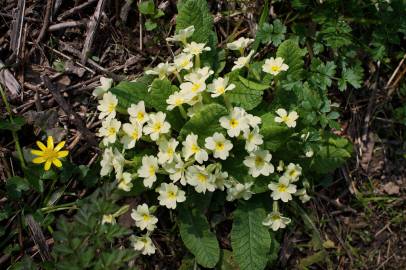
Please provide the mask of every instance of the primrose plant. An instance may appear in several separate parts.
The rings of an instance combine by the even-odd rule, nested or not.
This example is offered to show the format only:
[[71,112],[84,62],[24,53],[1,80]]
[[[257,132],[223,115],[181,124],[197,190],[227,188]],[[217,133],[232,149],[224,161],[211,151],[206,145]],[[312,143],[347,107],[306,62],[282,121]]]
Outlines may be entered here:
[[[291,208],[285,206],[298,199],[304,203],[311,199],[307,192],[311,186],[306,174],[313,174],[319,165],[318,160],[325,158],[323,139],[325,126],[308,117],[311,110],[297,110],[298,106],[283,100],[285,95],[297,103],[306,101],[306,97],[294,90],[299,85],[306,89],[312,88],[298,77],[303,68],[301,60],[305,53],[292,39],[282,42],[275,55],[260,60],[254,48],[255,39],[241,37],[221,48],[216,46],[217,40],[213,31],[202,31],[207,25],[200,25],[181,11],[191,2],[200,3],[199,8],[206,12],[205,1],[188,1],[181,9],[178,19],[178,28],[176,34],[166,40],[178,47],[172,61],[166,61],[146,71],[145,75],[132,82],[122,82],[110,89],[111,81],[103,78],[101,87],[97,88],[94,94],[100,98],[98,107],[99,117],[102,121],[98,134],[101,138],[102,154],[100,176],[114,178],[118,188],[124,193],[141,195],[145,200],[133,210],[131,215],[138,230],[131,238],[133,248],[145,255],[155,254],[153,232],[160,225],[156,213],[166,208],[175,212],[182,240],[201,266],[212,268],[219,262],[220,247],[206,219],[212,215],[210,204],[214,201],[221,205],[236,205],[231,241],[235,258],[242,269],[255,269],[245,267],[247,251],[244,243],[248,241],[252,252],[262,258],[258,263],[264,267],[267,263],[267,255],[270,249],[271,233],[287,227],[292,222],[287,213]],[[102,219],[104,223],[115,223],[115,217],[109,212]],[[336,137],[329,136],[329,142],[339,148]],[[243,230],[251,230],[247,235]]]

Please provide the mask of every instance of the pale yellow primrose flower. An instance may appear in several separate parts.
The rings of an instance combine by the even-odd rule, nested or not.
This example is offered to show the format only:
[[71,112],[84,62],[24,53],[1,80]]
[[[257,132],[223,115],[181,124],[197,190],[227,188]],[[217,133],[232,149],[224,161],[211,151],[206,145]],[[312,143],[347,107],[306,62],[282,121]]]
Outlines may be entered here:
[[277,231],[278,230],[287,227],[285,226],[291,222],[290,218],[284,217],[278,212],[276,211],[267,215],[267,216],[262,223],[265,226],[270,227],[273,231]]
[[99,100],[99,104],[96,108],[100,111],[99,118],[100,119],[106,118],[106,117],[110,119],[115,117],[116,115],[116,107],[118,103],[118,99],[112,93],[108,92],[103,95],[103,99]]
[[233,90],[236,87],[235,84],[231,83],[232,84],[228,84],[229,80],[227,77],[223,78],[221,77],[217,77],[219,78],[214,79],[212,83],[208,85],[208,93],[209,91],[211,93],[211,97],[214,98],[222,95],[226,93],[225,92]]
[[38,164],[45,163],[44,166],[44,170],[47,171],[49,170],[52,164],[58,168],[62,167],[62,162],[58,159],[66,157],[69,153],[69,151],[65,150],[61,151],[65,144],[65,141],[61,141],[55,148],[53,138],[52,136],[48,136],[47,141],[47,146],[45,146],[42,142],[38,141],[36,143],[40,150],[31,150],[31,154],[38,156],[32,160],[33,163]]
[[195,30],[194,26],[193,25],[186,28],[179,30],[179,32],[172,37],[169,37],[165,39],[168,41],[176,41],[181,42],[184,44],[188,43],[187,42],[187,38],[191,37],[193,34]]
[[243,198],[245,200],[249,200],[252,196],[254,194],[251,190],[251,188],[253,184],[253,182],[245,183],[243,184],[238,182],[234,180],[231,185],[227,187],[227,193],[226,200],[228,201],[232,201]]
[[288,113],[285,109],[281,108],[276,111],[276,113],[279,115],[273,120],[278,123],[285,123],[288,127],[293,128],[296,126],[296,121],[299,117],[299,116],[296,111],[289,112],[289,115]]
[[285,170],[284,176],[288,178],[291,182],[295,182],[299,180],[299,176],[300,177],[302,173],[302,169],[300,165],[292,163],[289,163]]
[[130,116],[130,122],[137,122],[141,125],[142,125],[149,120],[149,117],[145,110],[145,106],[144,101],[141,101],[136,104],[132,104],[127,110]]
[[271,197],[275,200],[282,200],[283,202],[287,202],[292,199],[292,194],[296,193],[297,189],[296,190],[296,185],[290,183],[290,181],[287,177],[283,176],[281,176],[278,183],[269,183],[268,188],[273,191],[272,192]]
[[247,56],[243,57],[245,56],[240,57],[235,61],[234,62],[235,65],[233,66],[232,71],[243,68],[244,67],[249,65],[250,60],[254,53],[254,51],[250,51],[250,52]]
[[183,145],[182,152],[183,156],[187,161],[192,155],[198,163],[202,164],[203,162],[208,160],[208,156],[207,152],[203,149],[199,147],[197,140],[199,136],[192,133],[190,133],[182,143]]
[[[192,100],[194,94],[191,91],[187,90],[185,91],[184,89],[180,91],[178,91],[169,96],[166,102],[168,104],[167,109],[168,110],[170,111],[177,107],[178,107]],[[187,85],[188,88],[191,85]]]
[[133,186],[132,182],[131,184],[132,178],[132,177],[130,173],[125,172],[120,175],[121,176],[117,179],[118,181],[118,188],[124,191],[129,192]]
[[125,135],[121,138],[121,142],[124,146],[124,148],[129,149],[135,147],[136,142],[141,138],[142,134],[142,125],[138,122],[133,121],[135,122],[129,123],[125,123],[122,128],[125,133]]
[[288,70],[289,66],[287,64],[283,63],[284,61],[284,59],[280,57],[275,58],[271,57],[270,59],[266,59],[265,62],[262,67],[263,72],[271,74],[275,76],[278,75],[281,71],[285,71]]
[[243,136],[246,141],[245,146],[245,150],[246,148],[247,152],[251,152],[256,150],[260,148],[258,147],[263,144],[263,136],[259,133],[259,129],[257,125],[253,130],[249,130],[249,129],[244,130]]
[[110,143],[115,143],[115,142],[117,138],[117,134],[119,131],[121,126],[121,122],[116,119],[107,118],[102,122],[102,126],[99,130],[98,136],[103,138],[102,143],[106,146]]
[[156,249],[151,239],[148,234],[142,235],[144,236],[139,237],[132,235],[130,238],[130,240],[134,249],[134,250],[139,251],[143,254],[141,255],[150,255],[155,253],[155,249]]
[[145,135],[150,135],[150,137],[153,141],[157,141],[160,135],[163,134],[169,133],[171,127],[169,123],[165,121],[166,115],[166,114],[162,112],[158,112],[153,114],[151,113],[149,116],[149,120],[147,124],[144,128],[143,131]]
[[213,175],[207,171],[205,167],[203,166],[194,165],[189,167],[186,172],[186,179],[188,184],[195,187],[195,191],[199,193],[206,193],[206,191],[212,192],[214,191],[216,187],[215,183],[215,179]]
[[146,71],[145,73],[148,75],[157,75],[160,80],[162,80],[166,78],[175,71],[175,67],[167,62],[163,63],[158,64],[155,68]]
[[171,180],[175,183],[180,180],[181,185],[185,186],[186,184],[186,178],[185,174],[186,170],[185,164],[181,158],[180,154],[176,153],[175,152],[173,159],[171,163],[167,163],[163,165],[164,170],[169,173],[169,176]]
[[177,147],[179,143],[176,139],[172,138],[169,141],[165,139],[160,141],[159,143],[158,162],[159,164],[170,163],[173,161],[174,155]]
[[102,220],[102,222],[100,223],[105,224],[115,224],[116,222],[115,217],[111,214],[106,214],[108,215],[103,215]]
[[137,209],[133,209],[131,214],[131,218],[135,221],[136,226],[142,230],[147,229],[148,231],[152,231],[156,228],[156,224],[158,220],[155,216],[151,214],[149,210],[148,205],[144,203],[145,204],[139,205],[138,204]]
[[251,152],[249,156],[245,157],[243,164],[249,168],[249,174],[256,178],[260,175],[268,176],[272,173],[274,172],[274,167],[270,162],[272,158],[272,156],[269,152],[268,150],[264,150],[258,149],[257,151]]
[[242,131],[246,130],[249,127],[246,116],[246,113],[244,109],[238,107],[234,107],[232,112],[228,116],[224,116],[219,119],[220,125],[227,130],[227,134],[231,137],[238,137]]
[[179,72],[182,70],[188,70],[192,68],[193,67],[193,63],[192,61],[193,55],[184,53],[182,53],[174,57],[174,66],[177,72]]
[[111,88],[113,81],[111,78],[101,77],[100,79],[100,83],[101,85],[95,88],[95,89],[92,93],[92,95],[98,98],[100,98]]
[[254,42],[254,39],[244,38],[245,37],[240,37],[239,39],[234,41],[230,43],[227,43],[227,48],[231,50],[237,50],[242,51],[246,48],[252,43]]
[[142,160],[142,164],[140,168],[139,168],[137,172],[139,177],[144,178],[143,183],[145,187],[151,188],[153,184],[157,179],[156,174],[159,168],[158,164],[158,160],[156,157],[152,156],[143,156]]
[[219,158],[223,160],[226,160],[229,155],[229,151],[233,148],[231,141],[227,140],[222,133],[215,132],[212,137],[207,137],[205,140],[205,148],[213,151],[213,157],[215,158]]
[[183,48],[183,52],[191,54],[196,56],[200,55],[203,51],[209,51],[212,49],[209,47],[205,47],[205,43],[197,43],[193,41],[193,42],[186,44],[184,50]]
[[185,192],[181,190],[177,187],[177,186],[172,183],[166,184],[168,183],[163,183],[155,190],[159,193],[158,200],[159,200],[159,204],[166,207],[170,209],[175,209],[177,205],[177,203],[186,201]]

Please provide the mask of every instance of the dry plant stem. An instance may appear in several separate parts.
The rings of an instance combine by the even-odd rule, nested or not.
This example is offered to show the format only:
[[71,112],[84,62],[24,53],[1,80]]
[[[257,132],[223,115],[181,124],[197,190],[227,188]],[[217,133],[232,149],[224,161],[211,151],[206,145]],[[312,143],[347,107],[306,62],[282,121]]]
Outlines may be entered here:
[[94,13],[91,17],[88,26],[86,33],[86,38],[84,42],[84,44],[81,55],[81,64],[85,64],[88,58],[88,54],[91,50],[95,37],[98,26],[104,9],[104,7],[107,1],[105,0],[99,0]]
[[51,14],[52,8],[53,0],[48,0],[47,3],[46,9],[43,26],[42,27],[39,35],[37,38],[36,42],[37,44],[41,42],[45,36],[47,30],[49,25],[49,22]]
[[51,260],[51,257],[48,246],[45,239],[44,235],[38,223],[34,220],[33,216],[29,214],[25,217],[26,221],[31,233],[31,236],[33,240],[37,247],[43,261],[47,261]]
[[[20,161],[21,166],[24,170],[26,167],[26,166],[24,158],[20,145],[17,132],[15,130],[11,130],[13,138],[15,145],[16,150]],[[9,114],[9,118],[11,123],[14,124],[14,120],[12,116],[12,113],[11,108],[7,100],[7,98],[4,92],[2,87],[0,85],[0,93],[2,97],[4,103],[6,107],[6,109]]]
[[63,13],[59,16],[58,16],[57,20],[60,21],[61,21],[67,17],[78,12],[80,10],[96,2],[98,0],[90,0],[86,2],[77,6]]

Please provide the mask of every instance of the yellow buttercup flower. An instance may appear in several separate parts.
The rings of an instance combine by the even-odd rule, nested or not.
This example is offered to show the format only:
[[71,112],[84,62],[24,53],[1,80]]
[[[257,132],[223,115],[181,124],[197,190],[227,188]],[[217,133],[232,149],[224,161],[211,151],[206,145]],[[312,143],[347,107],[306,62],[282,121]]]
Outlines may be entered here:
[[62,162],[58,159],[65,157],[69,154],[69,151],[65,150],[61,151],[65,144],[65,141],[60,142],[55,148],[54,143],[54,141],[52,136],[48,136],[47,141],[47,146],[45,146],[42,142],[38,141],[36,143],[40,150],[31,150],[32,154],[37,156],[39,157],[34,158],[32,162],[36,164],[38,164],[45,163],[44,168],[47,172],[48,171],[53,163],[58,168],[62,167]]

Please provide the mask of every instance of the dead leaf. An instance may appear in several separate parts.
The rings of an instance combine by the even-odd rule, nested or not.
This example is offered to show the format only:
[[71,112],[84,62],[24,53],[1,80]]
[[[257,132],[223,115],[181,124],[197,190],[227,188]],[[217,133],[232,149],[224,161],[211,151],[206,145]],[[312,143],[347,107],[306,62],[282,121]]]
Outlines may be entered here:
[[399,186],[392,182],[390,182],[386,183],[383,187],[383,189],[387,194],[392,195],[399,194],[400,190]]

